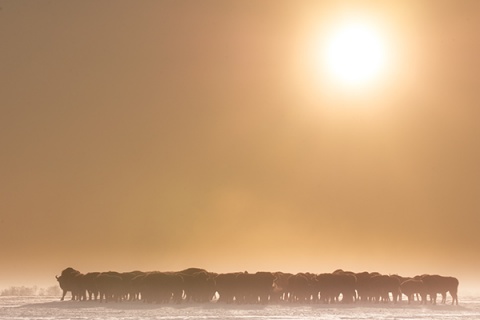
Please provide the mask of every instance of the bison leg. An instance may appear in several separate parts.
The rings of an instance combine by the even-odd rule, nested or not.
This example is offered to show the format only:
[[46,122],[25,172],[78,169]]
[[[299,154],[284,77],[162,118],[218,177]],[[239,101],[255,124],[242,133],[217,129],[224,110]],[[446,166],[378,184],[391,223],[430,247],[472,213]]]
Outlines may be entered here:
[[450,292],[450,293],[452,297],[452,305],[454,305],[454,304],[458,305],[458,296],[457,292]]
[[408,296],[407,294],[408,304],[411,304],[412,298],[413,300],[413,295],[409,294]]
[[441,303],[444,304],[446,303],[446,292],[442,292],[441,295],[442,295],[442,299]]

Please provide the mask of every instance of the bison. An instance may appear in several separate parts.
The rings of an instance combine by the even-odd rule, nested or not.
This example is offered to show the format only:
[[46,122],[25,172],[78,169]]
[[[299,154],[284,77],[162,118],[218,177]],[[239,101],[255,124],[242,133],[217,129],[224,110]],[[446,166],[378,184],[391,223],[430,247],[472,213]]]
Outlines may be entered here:
[[72,300],[82,300],[86,299],[86,293],[85,295],[86,290],[84,282],[84,275],[77,270],[70,267],[63,270],[60,276],[56,276],[56,278],[59,283],[59,285],[63,292],[62,294],[61,301],[63,301],[67,293],[71,292],[72,296]]

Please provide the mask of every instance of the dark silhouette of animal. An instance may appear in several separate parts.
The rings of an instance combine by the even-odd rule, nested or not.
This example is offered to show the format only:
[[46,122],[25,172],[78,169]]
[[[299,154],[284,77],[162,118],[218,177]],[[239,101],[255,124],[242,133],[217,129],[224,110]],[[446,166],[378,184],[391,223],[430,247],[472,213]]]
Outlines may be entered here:
[[390,293],[392,296],[392,300],[394,303],[398,302],[399,297],[401,293],[400,286],[400,281],[398,277],[391,276],[387,275],[377,275],[370,278],[369,285],[369,289],[372,296],[375,301],[379,302],[381,301],[386,302],[390,301]]
[[307,275],[303,273],[299,273],[291,276],[288,280],[288,290],[290,294],[289,299],[290,302],[303,302],[303,303],[311,301],[311,297],[315,290],[314,285]]
[[289,273],[279,272],[275,272],[274,274],[275,278],[272,291],[270,294],[270,302],[274,302],[278,303],[282,301],[288,301],[289,296],[288,281],[288,279],[294,274]]
[[446,303],[448,293],[452,298],[452,304],[458,304],[458,279],[450,276],[431,275],[426,274],[410,278],[397,275],[383,275],[376,272],[365,272],[355,273],[350,271],[336,270],[332,273],[308,273],[259,272],[212,273],[200,268],[190,268],[179,271],[167,272],[152,271],[148,272],[137,271],[125,272],[110,271],[106,272],[91,272],[84,274],[70,267],[65,269],[56,278],[62,290],[61,300],[65,300],[66,293],[71,292],[73,300],[81,301],[90,300],[97,300],[101,302],[143,301],[149,303],[164,303],[175,302],[206,303],[218,297],[218,303],[259,304],[287,302],[296,303],[314,303],[320,301],[324,303],[385,302],[402,302],[402,293],[407,297],[409,305],[417,299],[420,303],[427,303],[429,296],[431,304],[436,304],[438,294],[442,295],[441,303]]
[[252,274],[246,272],[237,274],[237,291],[236,298],[238,303],[260,303],[265,304],[269,302],[269,297],[273,290],[273,284],[276,277],[270,272],[259,272]]
[[132,283],[132,279],[140,275],[145,274],[144,272],[140,271],[132,271],[130,272],[123,272],[118,275],[122,278],[121,292],[122,290],[122,300],[126,300],[133,301],[138,300],[139,296],[139,290],[138,292]]
[[415,295],[419,295],[421,298],[421,303],[426,303],[426,289],[424,284],[422,280],[412,279],[407,279],[401,283],[400,288],[402,293],[407,296],[408,302],[408,304],[411,304],[414,300]]
[[146,302],[165,303],[172,301],[179,303],[182,301],[184,281],[182,277],[178,274],[170,272],[150,272],[143,276],[141,290],[142,299]]
[[459,282],[457,278],[447,276],[433,275],[423,275],[419,277],[423,281],[425,288],[426,292],[430,297],[432,304],[436,304],[437,293],[442,295],[442,303],[445,304],[446,300],[447,292],[449,292],[452,298],[452,304],[458,304],[458,290]]
[[236,297],[239,296],[239,284],[237,278],[238,273],[225,273],[223,274],[219,274],[214,278],[216,286],[216,291],[219,295],[219,299],[218,302],[223,302],[228,304],[234,302]]
[[357,280],[355,275],[350,272],[336,271],[333,273],[325,273],[317,275],[316,280],[318,289],[320,293],[320,300],[324,303],[334,303],[340,301],[340,294],[342,298],[341,302],[346,303],[353,303],[356,299],[356,284]]
[[183,278],[184,282],[184,293],[185,301],[190,302],[208,302],[212,300],[215,295],[216,291],[216,287],[215,283],[214,276],[205,270],[203,271],[199,271],[187,273],[183,271],[177,273]]
[[99,293],[99,301],[102,302],[110,302],[108,301],[120,302],[124,293],[123,288],[123,280],[119,272],[114,272],[110,271],[108,272],[103,272],[97,275],[96,280],[95,278],[96,283]]
[[79,271],[69,267],[62,271],[61,276],[56,276],[56,278],[59,283],[59,285],[63,292],[62,294],[61,301],[63,301],[67,293],[71,292],[72,296],[72,300],[81,300],[86,298],[86,295],[84,290],[86,290],[83,281],[83,276]]
[[97,300],[99,297],[99,292],[96,279],[100,272],[88,272],[90,273],[86,273],[83,279],[85,287],[87,291],[87,294],[88,300]]
[[357,300],[363,302],[368,302],[372,300],[373,292],[373,291],[370,285],[370,281],[373,276],[380,275],[379,273],[371,273],[364,271],[365,272],[355,273],[355,275],[357,280],[356,285],[357,296]]

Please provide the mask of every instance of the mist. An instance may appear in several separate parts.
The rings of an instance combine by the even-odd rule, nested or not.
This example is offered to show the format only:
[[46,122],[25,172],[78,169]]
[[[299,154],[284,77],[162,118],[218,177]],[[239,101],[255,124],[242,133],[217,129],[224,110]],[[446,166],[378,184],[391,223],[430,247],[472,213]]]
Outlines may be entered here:
[[207,1],[203,2],[58,2],[6,1],[1,4],[0,18],[1,60],[0,146],[0,240],[2,247],[0,286],[35,285],[46,287],[56,284],[55,276],[68,266],[83,271],[179,270],[195,266],[215,272],[251,271],[328,272],[338,269],[414,275],[426,273],[458,276],[461,288],[477,288],[480,238],[476,229],[480,222],[478,194],[480,178],[479,113],[479,12],[477,1],[437,5],[429,1],[399,5],[368,1],[356,4],[388,21],[393,43],[397,43],[396,73],[374,90],[356,95],[330,93],[322,75],[313,75],[307,52],[316,31],[339,10],[354,5],[347,1],[338,6],[334,2],[256,3]]

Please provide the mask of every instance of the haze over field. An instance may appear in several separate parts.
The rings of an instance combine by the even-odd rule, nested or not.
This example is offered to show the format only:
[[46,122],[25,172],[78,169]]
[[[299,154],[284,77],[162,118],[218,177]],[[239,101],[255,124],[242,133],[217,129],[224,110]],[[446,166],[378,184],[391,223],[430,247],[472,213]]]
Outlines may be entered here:
[[[62,269],[71,266],[81,271],[178,270],[193,266],[216,272],[269,270],[327,272],[337,269],[405,274],[437,273],[459,277],[460,287],[479,282],[480,250],[480,122],[480,1],[444,1],[44,1],[0,0],[0,244],[0,287],[26,284],[51,285]],[[374,80],[362,86],[342,85],[322,62],[326,40],[351,17],[371,22],[385,50],[385,64]]]

